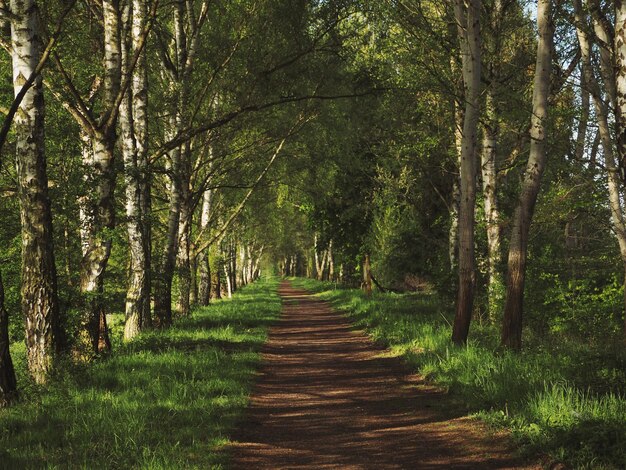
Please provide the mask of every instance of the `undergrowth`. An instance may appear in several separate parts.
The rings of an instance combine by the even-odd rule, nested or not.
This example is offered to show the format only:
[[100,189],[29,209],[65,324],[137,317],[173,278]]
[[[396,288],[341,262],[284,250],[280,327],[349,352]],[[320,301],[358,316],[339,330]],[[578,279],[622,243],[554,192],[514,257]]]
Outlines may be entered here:
[[124,469],[220,468],[227,458],[220,450],[228,441],[228,435],[247,403],[253,374],[259,360],[258,350],[265,341],[268,327],[279,315],[281,302],[276,292],[277,280],[271,279],[258,282],[243,289],[231,300],[218,301],[208,307],[196,310],[191,318],[180,318],[169,330],[148,332],[126,345],[121,344],[123,316],[114,318],[113,337],[117,345],[112,356],[82,367],[68,363],[47,387],[38,387],[28,382],[23,345],[15,345],[13,351],[21,387],[21,400],[14,407],[0,411],[0,467],[9,469],[36,468],[107,468]]
[[359,289],[340,289],[332,283],[322,283],[306,279],[294,279],[294,284],[317,293],[320,298],[331,301],[335,307],[348,313],[358,326],[367,331],[374,339],[387,345],[429,380],[448,389],[450,394],[466,406],[467,410],[490,424],[510,429],[526,457],[549,456],[551,460],[564,462],[575,468],[626,468],[626,352],[616,344],[584,345],[566,340],[545,344],[545,340],[534,338],[531,331],[525,332],[528,346],[520,353],[505,352],[498,347],[498,330],[494,325],[473,323],[468,347],[460,348],[452,346],[450,339],[451,308],[443,303],[435,294],[408,294],[376,293],[368,300]]

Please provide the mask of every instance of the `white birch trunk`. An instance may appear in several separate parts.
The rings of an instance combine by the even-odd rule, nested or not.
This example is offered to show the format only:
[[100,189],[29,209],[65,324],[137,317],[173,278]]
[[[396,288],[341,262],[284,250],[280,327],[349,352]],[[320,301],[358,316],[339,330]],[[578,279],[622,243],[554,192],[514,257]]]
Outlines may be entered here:
[[[21,283],[21,308],[25,321],[27,356],[29,372],[37,383],[45,383],[54,365],[54,359],[60,342],[59,307],[57,293],[57,279],[53,248],[52,221],[46,167],[44,132],[44,100],[41,77],[38,77],[25,95],[14,118],[13,126],[16,138],[16,163],[21,222],[22,256]],[[9,5],[14,16],[11,22],[13,85],[15,97],[19,94],[24,84],[34,72],[42,54],[42,32],[36,2],[32,0],[12,0]]]
[[144,27],[146,11],[144,2],[136,0],[132,4],[132,10],[125,15],[126,19],[125,29],[131,28],[129,41],[122,50],[123,63],[122,68],[124,74],[132,73],[131,85],[122,103],[120,111],[120,121],[122,132],[122,150],[124,167],[126,202],[127,232],[129,245],[130,269],[126,300],[126,320],[123,339],[129,340],[138,335],[140,331],[151,324],[150,311],[150,242],[146,225],[149,223],[145,212],[150,205],[143,200],[150,197],[147,185],[147,89],[145,52],[141,53],[135,69],[131,72],[129,62],[138,49]]
[[477,131],[479,111],[481,61],[480,40],[480,0],[469,0],[466,7],[463,0],[455,0],[455,16],[458,24],[463,73],[465,103],[460,170],[459,241],[459,282],[457,296],[456,311],[452,335],[452,339],[455,344],[464,344],[467,340],[473,307],[475,282],[474,228],[475,212]]

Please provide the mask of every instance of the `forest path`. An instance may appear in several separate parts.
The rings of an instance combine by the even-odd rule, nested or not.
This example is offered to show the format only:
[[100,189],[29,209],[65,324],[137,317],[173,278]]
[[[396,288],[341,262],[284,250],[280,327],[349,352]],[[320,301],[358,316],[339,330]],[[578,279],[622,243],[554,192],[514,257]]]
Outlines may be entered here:
[[263,361],[247,414],[234,437],[232,467],[244,469],[269,468],[411,468],[433,469],[462,468],[526,468],[511,457],[511,448],[505,436],[488,433],[475,421],[460,416],[443,393],[425,384],[418,376],[410,374],[399,358],[388,355],[361,332],[354,331],[348,319],[305,291],[292,288],[288,282],[282,282],[279,292],[284,301],[282,318],[270,331],[269,339],[263,351]]

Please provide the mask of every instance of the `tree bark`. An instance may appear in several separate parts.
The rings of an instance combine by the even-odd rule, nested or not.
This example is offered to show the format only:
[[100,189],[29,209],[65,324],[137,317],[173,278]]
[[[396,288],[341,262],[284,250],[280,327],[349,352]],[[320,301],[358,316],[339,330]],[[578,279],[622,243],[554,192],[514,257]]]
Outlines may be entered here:
[[[16,159],[18,194],[20,204],[22,251],[21,282],[21,308],[25,321],[28,368],[36,383],[45,383],[54,366],[54,362],[61,338],[56,268],[54,259],[52,219],[46,169],[44,126],[44,100],[41,77],[37,77],[33,85],[24,96],[13,122],[16,138]],[[15,96],[19,94],[24,84],[35,70],[42,54],[42,31],[36,2],[32,0],[11,0],[10,5],[13,15],[11,26],[13,84]]]
[[455,14],[459,28],[459,33],[463,70],[464,94],[466,100],[463,127],[460,174],[459,236],[459,282],[457,294],[456,311],[451,341],[458,345],[464,344],[467,339],[473,308],[475,280],[474,230],[476,179],[476,150],[479,109],[481,61],[480,48],[480,0],[470,0],[466,9],[463,0],[455,0]]
[[170,180],[170,197],[166,241],[161,258],[159,269],[154,276],[154,295],[155,299],[154,308],[157,327],[169,327],[172,323],[172,283],[176,259],[180,217],[181,193],[180,164],[181,152],[179,147],[169,152],[170,162],[169,174]]
[[620,171],[624,183],[626,183],[626,143],[626,1],[622,0],[617,0],[615,4],[614,50],[614,61],[616,95],[615,110],[615,116],[617,135],[617,155],[618,159],[617,164]]
[[497,178],[496,155],[498,132],[497,112],[495,108],[493,84],[487,91],[486,106],[486,122],[483,128],[483,146],[481,156],[481,165],[485,216],[487,228],[488,287],[488,313],[493,320],[502,302],[504,283],[499,268],[501,261],[501,246],[500,237],[499,214],[497,199]]
[[182,172],[181,196],[178,250],[176,264],[179,286],[179,295],[177,305],[178,313],[182,316],[188,316],[190,312],[191,274],[190,249],[190,237],[193,215],[191,208],[190,191],[190,171],[185,164],[189,162],[189,151],[185,150],[182,161],[185,167]]
[[510,241],[508,264],[506,298],[501,341],[503,346],[516,350],[522,349],[522,327],[523,301],[528,244],[528,236],[546,160],[545,135],[552,62],[553,34],[553,26],[551,22],[551,9],[550,0],[538,0],[537,15],[537,23],[539,34],[533,93],[533,111],[531,119],[531,131],[530,153],[514,218],[514,223]]
[[4,301],[4,289],[1,274],[0,272],[0,408],[7,406],[17,398],[17,383],[14,369],[9,349],[9,320],[8,313],[5,308]]
[[122,132],[122,147],[125,180],[127,231],[129,247],[130,267],[125,309],[126,315],[124,339],[131,340],[145,328],[151,325],[150,306],[150,245],[149,216],[146,212],[150,206],[149,200],[150,194],[148,176],[147,147],[147,78],[145,49],[141,54],[133,71],[129,71],[129,62],[137,50],[145,26],[146,16],[145,1],[134,0],[126,18],[131,30],[129,39],[122,49],[123,73],[127,74],[132,73],[132,82],[120,108],[120,121]]
[[75,351],[79,358],[88,360],[95,354],[108,350],[108,333],[100,329],[106,327],[103,292],[105,272],[111,252],[112,242],[109,232],[115,226],[113,196],[115,180],[114,163],[114,135],[96,134],[83,140],[86,144],[83,153],[83,163],[87,169],[85,173],[85,181],[88,192],[81,200],[81,239],[83,251],[80,273],[80,286],[83,302],[81,317],[81,330],[76,338]]
[[372,285],[371,266],[370,255],[366,254],[364,258],[363,269],[363,289],[367,297],[371,297],[372,293]]
[[[211,275],[209,255],[209,249],[202,250],[197,254],[199,261],[199,268],[200,272],[199,279],[199,299],[200,305],[205,306],[209,305],[211,294]],[[212,196],[212,190],[206,190],[203,195],[203,198],[200,221],[200,233],[206,233],[208,230],[208,226],[210,219]]]

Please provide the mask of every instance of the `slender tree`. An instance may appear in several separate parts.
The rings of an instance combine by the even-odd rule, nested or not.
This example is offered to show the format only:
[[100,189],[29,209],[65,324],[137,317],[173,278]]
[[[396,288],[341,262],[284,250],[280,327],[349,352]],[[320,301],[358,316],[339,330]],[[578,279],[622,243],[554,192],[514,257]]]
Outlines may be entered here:
[[465,103],[460,168],[460,197],[458,230],[459,234],[459,282],[457,294],[456,313],[453,328],[452,339],[455,344],[462,345],[467,340],[473,307],[475,283],[474,229],[475,211],[477,130],[479,114],[481,64],[480,29],[480,0],[471,0],[466,3],[462,0],[455,0],[455,17],[457,22],[462,64]]
[[501,341],[503,346],[516,350],[521,349],[522,339],[522,315],[528,244],[528,236],[546,160],[545,137],[552,64],[553,37],[554,33],[551,15],[551,0],[539,0],[537,8],[537,24],[539,33],[534,81],[532,104],[530,153],[523,179],[521,191],[513,220],[513,226],[510,239],[506,285],[506,298]]
[[[150,302],[151,243],[150,222],[150,192],[148,158],[147,100],[148,94],[146,60],[146,50],[140,46],[147,18],[146,2],[142,0],[135,0],[128,4],[123,16],[125,37],[122,49],[122,68],[125,75],[132,75],[132,80],[120,108],[120,124],[122,131],[122,143],[126,196],[126,212],[130,262],[129,277],[126,301],[126,321],[124,335],[125,340],[133,339],[143,328],[151,325]],[[136,65],[132,71],[130,61],[138,54]]]

